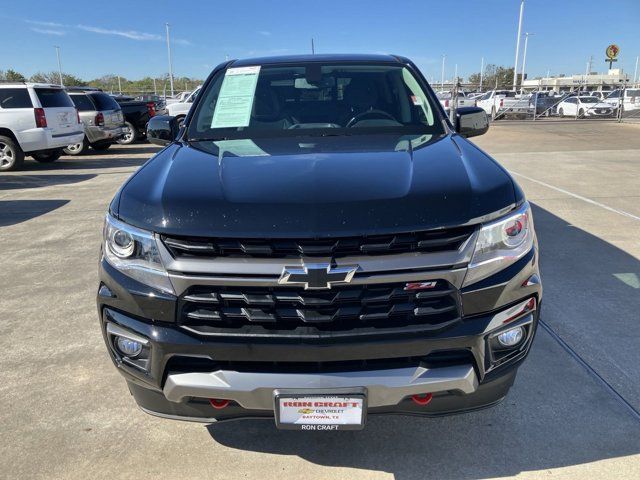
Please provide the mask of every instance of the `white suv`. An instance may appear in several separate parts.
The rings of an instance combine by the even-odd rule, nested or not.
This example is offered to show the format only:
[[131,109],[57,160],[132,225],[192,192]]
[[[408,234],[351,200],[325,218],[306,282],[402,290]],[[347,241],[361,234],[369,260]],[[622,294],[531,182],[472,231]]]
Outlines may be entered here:
[[52,162],[60,157],[63,148],[71,144],[81,142],[84,137],[84,128],[74,104],[63,88],[57,85],[28,83],[0,83],[0,171],[15,170],[21,168],[26,153],[41,162]]

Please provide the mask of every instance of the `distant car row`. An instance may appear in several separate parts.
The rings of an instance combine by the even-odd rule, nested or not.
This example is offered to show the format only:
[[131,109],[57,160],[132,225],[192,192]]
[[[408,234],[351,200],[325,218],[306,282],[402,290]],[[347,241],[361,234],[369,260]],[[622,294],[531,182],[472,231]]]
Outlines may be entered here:
[[[569,92],[561,94],[550,92],[538,91],[521,95],[511,90],[492,90],[480,93],[472,93],[458,92],[457,106],[479,106],[494,120],[504,117],[511,117],[526,118],[534,114],[538,116],[546,116],[557,115],[561,117],[572,116],[581,118],[586,117],[604,117],[617,115],[619,108],[623,111],[628,111],[640,109],[640,89],[627,89],[605,92]],[[446,91],[439,91],[436,95],[447,113],[453,103],[452,92]]]
[[166,109],[164,100],[158,96],[127,97],[120,95],[109,95],[99,89],[84,87],[74,87],[64,88],[57,85],[19,82],[0,84],[0,171],[16,170],[20,168],[27,154],[39,162],[54,162],[64,153],[71,155],[82,155],[90,148],[99,151],[105,151],[114,143],[128,144],[145,137],[147,124],[152,117]]

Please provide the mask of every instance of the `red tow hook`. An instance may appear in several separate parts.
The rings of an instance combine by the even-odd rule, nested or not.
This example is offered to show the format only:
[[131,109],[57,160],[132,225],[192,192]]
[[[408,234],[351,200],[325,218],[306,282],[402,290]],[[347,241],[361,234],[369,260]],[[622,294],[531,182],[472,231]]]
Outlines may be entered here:
[[420,394],[412,395],[411,398],[414,403],[420,406],[424,406],[428,405],[431,401],[433,397],[433,393],[426,393],[424,394]]
[[226,408],[229,404],[231,400],[223,399],[218,399],[210,398],[209,400],[212,407],[219,410]]

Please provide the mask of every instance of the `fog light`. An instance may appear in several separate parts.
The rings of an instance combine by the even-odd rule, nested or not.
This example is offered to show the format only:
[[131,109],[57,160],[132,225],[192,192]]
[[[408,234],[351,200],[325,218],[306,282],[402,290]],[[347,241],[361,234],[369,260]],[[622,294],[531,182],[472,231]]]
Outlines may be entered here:
[[501,333],[497,336],[498,341],[502,346],[507,347],[513,347],[519,343],[523,339],[524,335],[524,329],[521,327],[516,327],[505,331]]
[[118,336],[116,340],[116,345],[119,351],[124,355],[128,357],[135,357],[139,355],[142,351],[143,346],[140,342],[133,340],[124,337]]

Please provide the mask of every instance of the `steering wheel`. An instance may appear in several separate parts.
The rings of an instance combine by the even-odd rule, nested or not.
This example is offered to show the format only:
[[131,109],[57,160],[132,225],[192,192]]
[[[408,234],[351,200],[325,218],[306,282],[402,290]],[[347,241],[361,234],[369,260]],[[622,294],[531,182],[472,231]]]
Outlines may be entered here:
[[376,109],[372,109],[367,111],[359,113],[350,119],[347,123],[345,128],[353,127],[353,125],[357,123],[365,117],[372,115],[378,115],[379,117],[383,117],[390,120],[397,122],[397,120],[389,113],[382,110]]

